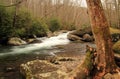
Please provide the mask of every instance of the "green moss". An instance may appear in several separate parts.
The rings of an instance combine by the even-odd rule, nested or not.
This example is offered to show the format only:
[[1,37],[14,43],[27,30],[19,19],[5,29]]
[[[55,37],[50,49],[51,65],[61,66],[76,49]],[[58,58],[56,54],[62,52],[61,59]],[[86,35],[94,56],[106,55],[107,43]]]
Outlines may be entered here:
[[62,25],[59,19],[57,18],[50,18],[49,22],[48,23],[50,31],[54,32],[60,30]]
[[84,67],[88,69],[88,70],[92,70],[93,67],[93,63],[92,58],[93,60],[94,51],[87,50],[86,55],[86,57],[84,63],[81,65]]
[[120,33],[120,30],[119,29],[111,28],[110,29],[110,33],[113,34]]
[[95,34],[98,34],[99,32],[99,28],[97,28],[93,30]]
[[120,40],[113,45],[113,50],[115,53],[119,53],[120,55]]

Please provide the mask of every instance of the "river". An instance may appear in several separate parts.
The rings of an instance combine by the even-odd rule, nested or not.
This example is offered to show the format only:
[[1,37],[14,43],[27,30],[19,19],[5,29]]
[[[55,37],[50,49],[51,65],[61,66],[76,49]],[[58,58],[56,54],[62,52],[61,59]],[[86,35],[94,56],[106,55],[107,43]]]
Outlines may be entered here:
[[[19,67],[21,63],[27,63],[25,62],[30,61],[35,59],[39,59],[43,60],[47,57],[45,56],[51,56],[51,55],[53,56],[57,54],[58,53],[65,55],[69,56],[68,55],[70,54],[72,56],[80,56],[82,54],[86,54],[84,53],[86,48],[85,47],[86,45],[90,45],[95,46],[95,44],[93,43],[72,43],[67,39],[67,35],[69,32],[65,33],[64,33],[57,35],[59,36],[55,36],[48,38],[47,37],[39,38],[37,38],[43,42],[41,43],[30,44],[18,46],[3,46],[5,47],[1,46],[0,49],[0,79],[25,79],[20,75],[19,68],[21,67]],[[56,47],[62,45],[64,46],[64,48],[62,47]],[[9,70],[9,68],[12,68],[12,70]],[[62,48],[64,49],[61,49]]]
[[38,54],[47,54],[45,53],[50,54],[53,52],[58,52],[54,50],[49,51],[51,52],[46,52],[43,50],[48,50],[53,49],[53,46],[60,45],[68,44],[70,42],[67,38],[67,34],[70,32],[67,33],[63,33],[57,36],[55,36],[48,38],[47,37],[39,38],[37,38],[43,42],[41,43],[30,44],[26,45],[18,46],[5,47],[1,47],[0,52],[0,56],[14,55],[17,54],[31,54],[29,53]]
[[[46,56],[56,55],[54,54],[61,51],[54,46],[59,45],[64,45],[69,43],[70,42],[67,38],[67,35],[69,32],[66,33],[63,33],[57,36],[54,36],[49,38],[45,37],[41,38],[36,38],[42,41],[42,43],[38,43],[25,45],[17,46],[1,46],[0,49],[0,79],[22,79],[19,73],[19,65],[22,63],[24,63],[31,60],[38,59],[45,59]],[[10,68],[14,69],[11,71],[7,70]]]

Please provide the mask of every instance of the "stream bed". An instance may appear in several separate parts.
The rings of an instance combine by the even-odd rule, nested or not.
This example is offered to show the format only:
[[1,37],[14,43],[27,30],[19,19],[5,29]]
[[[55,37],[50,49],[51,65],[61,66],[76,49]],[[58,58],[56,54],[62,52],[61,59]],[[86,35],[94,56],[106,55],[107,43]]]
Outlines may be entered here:
[[37,59],[44,60],[48,56],[55,56],[53,55],[62,56],[67,56],[65,57],[72,56],[70,57],[76,56],[74,57],[78,56],[80,57],[84,55],[85,55],[85,51],[86,51],[85,49],[86,45],[89,45],[94,47],[96,45],[93,43],[78,43],[70,42],[67,38],[67,34],[69,33],[62,33],[64,34],[60,34],[60,35],[48,38],[37,38],[43,42],[41,43],[31,44],[19,46],[1,46],[0,49],[0,79],[25,79],[21,76],[20,72],[19,67],[20,69],[20,64],[25,63],[29,61]]

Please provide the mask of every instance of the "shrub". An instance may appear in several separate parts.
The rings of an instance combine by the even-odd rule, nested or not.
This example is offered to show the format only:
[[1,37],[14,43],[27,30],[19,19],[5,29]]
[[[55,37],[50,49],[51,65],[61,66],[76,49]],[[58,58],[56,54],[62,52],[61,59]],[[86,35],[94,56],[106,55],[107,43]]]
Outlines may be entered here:
[[75,24],[73,22],[71,25],[70,23],[68,30],[75,30],[76,28]]
[[29,12],[28,12],[24,10],[21,11],[20,10],[16,17],[16,21],[15,26],[17,28],[24,28],[22,27],[26,28],[30,27],[30,26],[32,22],[32,18]]
[[48,35],[47,34],[48,29],[47,25],[43,22],[38,20],[34,20],[31,26],[28,31],[28,35],[29,33],[28,37],[29,35],[32,36],[30,35],[35,35],[39,37],[44,36]]
[[50,32],[51,30],[52,32],[57,31],[61,29],[61,24],[59,20],[55,18],[51,18],[48,25],[49,25]]
[[8,37],[12,35],[13,28],[12,25],[12,21],[13,23],[12,18],[11,12],[10,14],[4,7],[0,7],[0,33],[1,31],[0,35],[1,39],[3,37]]
[[25,10],[21,10],[18,12],[17,13],[15,22],[15,26],[13,27],[14,12],[11,8],[11,10],[9,10],[3,7],[0,7],[0,33],[1,31],[0,36],[0,38],[5,37],[7,38],[16,36],[19,37],[23,37],[21,38],[26,37],[28,37],[33,35],[40,36],[45,36],[47,33],[48,29],[46,24],[44,24],[46,23],[35,19],[32,17],[31,17],[30,13]]
[[15,28],[14,35],[12,36],[22,37],[26,37],[27,33],[27,31],[30,27],[32,24],[32,18],[30,14],[30,13],[25,10],[20,11],[22,10],[20,10],[17,14],[16,16],[16,20],[14,30]]

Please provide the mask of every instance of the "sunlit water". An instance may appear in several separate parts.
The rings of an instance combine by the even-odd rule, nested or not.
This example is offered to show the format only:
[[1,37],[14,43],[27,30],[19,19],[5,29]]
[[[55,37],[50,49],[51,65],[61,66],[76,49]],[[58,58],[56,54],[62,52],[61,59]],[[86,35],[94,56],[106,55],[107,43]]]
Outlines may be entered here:
[[49,54],[53,54],[60,51],[56,50],[53,50],[53,47],[57,45],[61,45],[68,44],[70,42],[67,38],[68,31],[67,33],[63,33],[57,36],[52,37],[48,38],[47,37],[41,38],[37,38],[43,42],[41,43],[31,44],[19,46],[14,46],[3,48],[5,47],[1,47],[0,52],[0,56],[11,55],[19,54],[23,54],[26,53],[24,54],[35,53],[33,54],[47,53],[49,52]]

